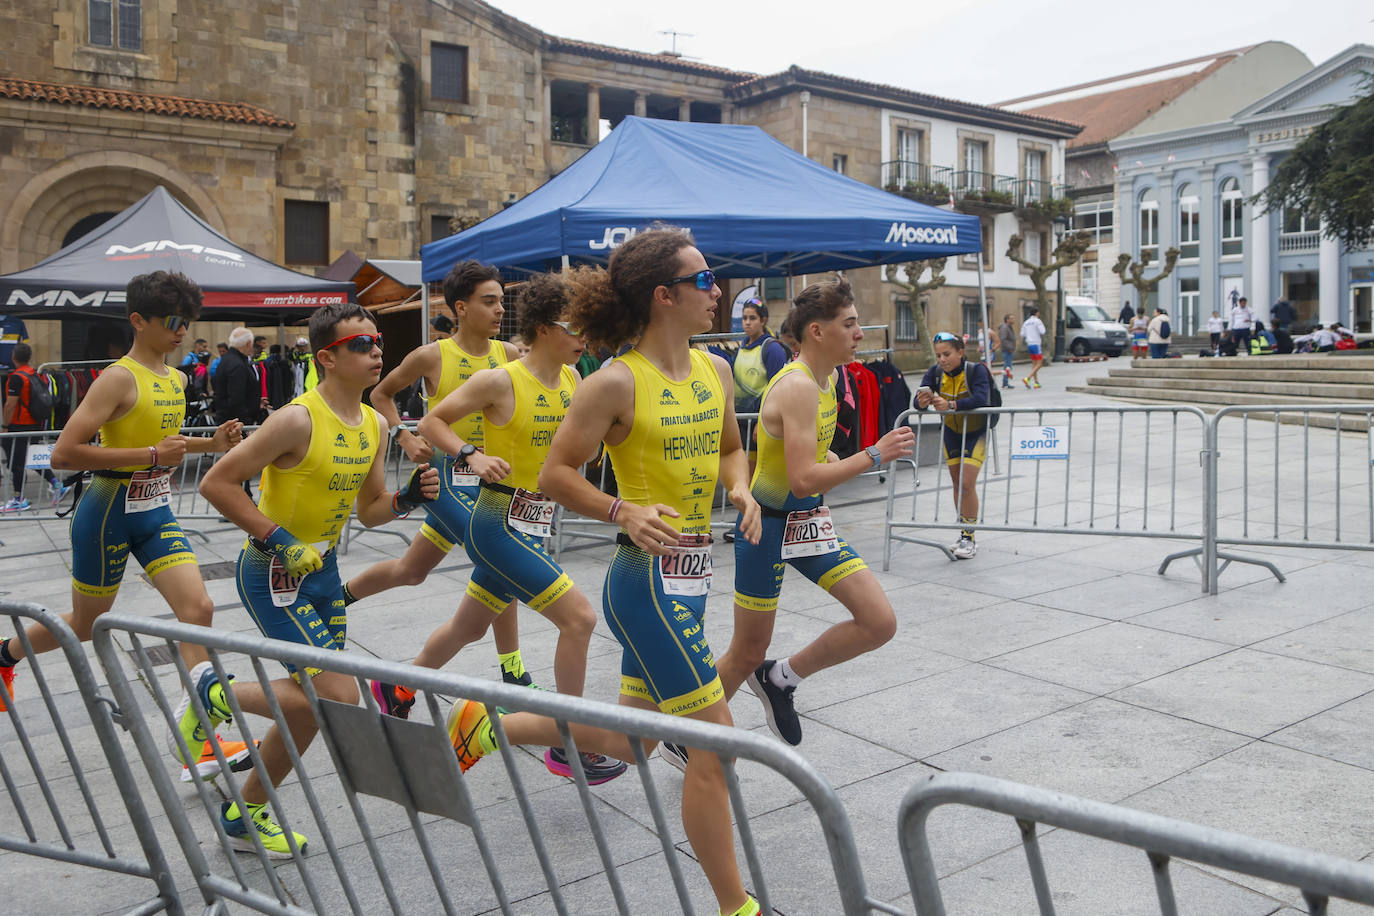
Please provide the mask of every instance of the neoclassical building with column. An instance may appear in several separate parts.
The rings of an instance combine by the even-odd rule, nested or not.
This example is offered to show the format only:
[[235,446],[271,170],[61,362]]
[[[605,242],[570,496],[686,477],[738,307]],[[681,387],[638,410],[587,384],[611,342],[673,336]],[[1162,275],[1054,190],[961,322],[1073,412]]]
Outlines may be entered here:
[[1374,70],[1374,46],[1355,45],[1243,108],[1222,122],[1177,130],[1125,135],[1109,143],[1118,163],[1117,180],[1121,251],[1138,258],[1149,255],[1155,273],[1165,251],[1174,246],[1182,251],[1176,270],[1161,282],[1155,302],[1168,310],[1184,334],[1204,329],[1212,309],[1225,314],[1234,300],[1245,295],[1258,317],[1267,320],[1271,305],[1281,297],[1293,303],[1302,324],[1339,322],[1360,332],[1371,332],[1371,294],[1374,289],[1374,250],[1347,251],[1338,240],[1326,238],[1316,220],[1298,210],[1262,214],[1250,199],[1265,189],[1284,156],[1339,108],[1362,96],[1362,74]]

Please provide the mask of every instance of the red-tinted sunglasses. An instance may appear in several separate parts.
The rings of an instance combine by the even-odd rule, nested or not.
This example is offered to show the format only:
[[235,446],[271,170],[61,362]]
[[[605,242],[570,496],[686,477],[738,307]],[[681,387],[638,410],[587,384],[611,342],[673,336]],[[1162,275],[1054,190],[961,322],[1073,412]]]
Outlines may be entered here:
[[370,334],[358,334],[345,336],[320,349],[330,349],[346,344],[349,351],[361,354],[369,353],[375,345],[379,349],[383,349],[383,337],[379,332]]

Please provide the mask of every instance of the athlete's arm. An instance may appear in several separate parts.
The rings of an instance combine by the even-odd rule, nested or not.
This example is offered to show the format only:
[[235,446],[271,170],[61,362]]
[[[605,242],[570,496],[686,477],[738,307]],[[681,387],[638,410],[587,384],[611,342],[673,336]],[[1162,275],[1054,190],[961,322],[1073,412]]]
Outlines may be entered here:
[[356,499],[356,508],[359,521],[365,526],[371,528],[404,516],[418,501],[432,501],[438,496],[439,488],[438,470],[422,463],[412,474],[410,482],[395,494],[386,489],[384,453],[381,448],[380,440],[368,473],[361,484]]
[[[407,354],[400,364],[380,380],[368,396],[375,409],[382,415],[388,430],[398,425],[402,422],[394,400],[396,394],[420,378],[425,378],[426,392],[432,392],[437,385],[437,379],[442,362],[437,345],[430,344],[419,347]],[[431,460],[433,456],[433,447],[427,442],[407,429],[398,434],[397,442],[412,461],[419,463]]]
[[3,414],[0,420],[5,427],[9,426],[16,411],[22,392],[23,380],[19,377],[19,373],[11,373],[8,378],[6,395],[3,410]]
[[309,446],[312,426],[309,410],[300,404],[290,404],[276,411],[264,422],[259,431],[225,454],[207,473],[200,484],[199,491],[222,515],[253,537],[266,541],[276,524],[259,510],[241,485],[271,464],[284,469],[294,466],[304,459]]
[[177,434],[164,437],[156,446],[156,462],[148,447],[108,448],[91,444],[101,426],[111,420],[124,416],[136,404],[138,388],[132,373],[122,366],[111,366],[100,373],[62,430],[52,452],[50,463],[55,470],[98,470],[129,466],[147,465],[174,466],[181,461],[186,451],[186,437]]
[[[799,372],[773,386],[764,407],[765,416],[780,421],[789,488],[799,498],[826,492],[872,468],[872,459],[865,450],[843,459],[831,461],[816,462],[818,437],[817,414],[819,394],[814,384]],[[911,455],[914,437],[911,427],[903,425],[883,436],[877,443],[883,463]]]
[[[614,363],[587,377],[577,389],[563,422],[556,432],[547,458],[539,476],[539,488],[549,498],[588,518],[607,519],[615,498],[601,491],[583,476],[581,467],[595,455],[601,443],[618,444],[628,435],[634,418],[635,396],[633,374],[621,363]],[[680,516],[673,508],[664,504],[641,506],[622,500],[615,521],[639,547],[652,554],[667,554],[666,548],[677,545],[677,531],[662,518]]]
[[747,454],[744,449],[735,415],[733,399],[730,395],[733,384],[733,371],[729,363],[719,355],[711,354],[711,360],[720,377],[725,404],[720,451],[720,481],[732,503],[742,514],[740,525],[741,532],[750,543],[757,544],[761,537],[761,510],[751,493]]
[[[514,409],[513,383],[508,372],[499,369],[485,369],[473,374],[467,381],[448,395],[422,418],[418,430],[426,440],[450,455],[456,456],[465,443],[451,428],[452,424],[480,411],[496,417],[513,415]],[[511,468],[507,461],[498,457],[488,456],[478,451],[467,458],[468,466],[486,482],[495,484],[510,474]]]

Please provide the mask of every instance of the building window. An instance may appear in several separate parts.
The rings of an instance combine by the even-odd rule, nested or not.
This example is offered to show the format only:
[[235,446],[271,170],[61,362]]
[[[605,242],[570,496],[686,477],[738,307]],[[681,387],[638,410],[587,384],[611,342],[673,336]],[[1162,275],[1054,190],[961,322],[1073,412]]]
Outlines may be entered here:
[[1318,231],[1320,221],[1313,215],[1296,208],[1285,208],[1283,212],[1283,222],[1281,231],[1285,234],[1295,234]]
[[961,313],[962,321],[961,332],[965,339],[975,344],[978,339],[978,331],[983,322],[983,310],[982,305],[978,299],[964,299],[962,305]]
[[910,299],[900,298],[896,300],[896,320],[895,339],[900,342],[914,342],[917,338],[916,324]]
[[848,159],[847,155],[841,154],[834,154],[832,158],[832,167],[834,171],[842,175],[847,174],[847,165]]
[[1190,184],[1185,184],[1179,191],[1179,240],[1180,258],[1185,259],[1197,259],[1200,254],[1200,219],[1199,208],[1200,202],[1195,188]]
[[1154,189],[1148,189],[1141,194],[1139,203],[1140,215],[1139,249],[1141,262],[1152,262],[1158,259],[1159,233],[1159,205]]
[[1024,235],[1023,255],[1026,260],[1035,265],[1044,265],[1044,233],[1028,230]]
[[1319,232],[1320,222],[1318,217],[1294,208],[1284,208],[1279,240],[1279,252],[1286,252],[1316,250],[1319,246]]
[[89,44],[128,51],[140,51],[142,47],[142,19],[141,0],[88,0],[88,28]]
[[1073,220],[1073,229],[1091,232],[1094,245],[1110,244],[1114,237],[1114,204],[1110,198],[1084,199],[1076,203]]
[[436,241],[448,237],[454,233],[450,226],[451,217],[447,215],[431,215],[430,220],[430,241]]
[[284,260],[290,264],[325,265],[329,264],[329,206],[327,202],[287,200],[284,207]]
[[1243,251],[1243,197],[1239,183],[1236,178],[1227,178],[1221,185],[1221,256],[1241,255]]
[[1181,333],[1190,335],[1198,333],[1201,322],[1199,313],[1200,303],[1200,280],[1196,277],[1179,277],[1179,299],[1178,312],[1175,323]]
[[[980,217],[982,244],[982,262],[984,269],[993,269],[993,248],[995,241],[994,224],[992,218]],[[960,256],[960,265],[964,267],[976,268],[978,263],[973,253]]]
[[986,149],[986,145],[983,141],[965,140],[964,161],[965,171],[975,173],[979,176],[984,172],[984,168]]
[[1098,294],[1098,265],[1085,263],[1080,265],[1080,295],[1090,298],[1097,302]]
[[430,46],[431,84],[431,99],[467,104],[468,100],[468,51],[467,47],[432,42]]
[[1029,203],[1044,200],[1050,197],[1049,189],[1044,180],[1044,171],[1045,153],[1039,150],[1025,149],[1023,153],[1022,171],[1025,183],[1024,202]]

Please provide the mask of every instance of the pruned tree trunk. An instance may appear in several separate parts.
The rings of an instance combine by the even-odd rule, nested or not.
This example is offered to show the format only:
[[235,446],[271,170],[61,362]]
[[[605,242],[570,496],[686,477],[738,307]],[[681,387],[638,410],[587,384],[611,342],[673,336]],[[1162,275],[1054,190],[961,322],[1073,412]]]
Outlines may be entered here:
[[[932,353],[932,336],[925,304],[919,300],[922,295],[945,285],[947,278],[942,274],[948,258],[939,258],[908,262],[903,264],[888,264],[885,269],[885,279],[904,288],[908,294],[916,327],[916,333],[924,354],[928,356]],[[928,268],[931,278],[926,282],[921,279]],[[905,279],[900,278],[904,271]]]

